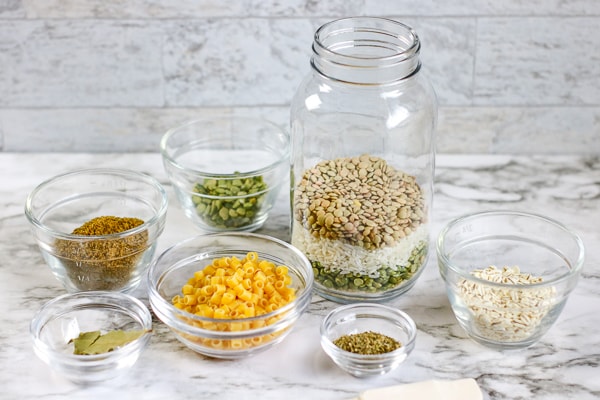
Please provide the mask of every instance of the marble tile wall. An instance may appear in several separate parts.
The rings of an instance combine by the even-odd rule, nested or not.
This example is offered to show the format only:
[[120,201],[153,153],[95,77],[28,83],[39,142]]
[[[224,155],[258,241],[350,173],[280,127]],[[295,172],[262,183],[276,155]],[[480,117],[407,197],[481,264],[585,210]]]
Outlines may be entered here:
[[319,25],[334,18],[358,15],[388,16],[414,26],[423,41],[422,57],[425,71],[432,80],[440,101],[438,153],[545,153],[600,154],[600,2],[596,0],[515,0],[493,1],[449,0],[245,0],[0,0],[0,151],[102,152],[157,151],[158,141],[166,129],[193,116],[220,111],[238,114],[266,116],[287,126],[289,103],[298,83],[308,71],[312,35]]

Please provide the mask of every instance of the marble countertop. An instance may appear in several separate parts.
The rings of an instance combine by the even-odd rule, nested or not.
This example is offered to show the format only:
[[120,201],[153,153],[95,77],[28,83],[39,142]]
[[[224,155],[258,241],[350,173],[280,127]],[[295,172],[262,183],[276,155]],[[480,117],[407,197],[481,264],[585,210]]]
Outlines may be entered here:
[[[371,379],[354,378],[337,368],[320,349],[319,325],[323,317],[337,305],[315,295],[308,310],[288,337],[276,347],[247,359],[232,361],[208,359],[194,353],[179,343],[160,321],[156,321],[150,345],[127,375],[99,386],[79,388],[56,375],[34,355],[28,330],[31,317],[44,302],[65,292],[62,286],[54,279],[36,247],[23,211],[26,196],[35,186],[53,175],[75,169],[91,167],[111,167],[135,169],[153,175],[165,185],[171,197],[166,228],[159,241],[159,252],[182,239],[200,233],[184,216],[168,183],[158,154],[74,154],[0,153],[0,299],[4,309],[0,316],[0,399],[160,399],[164,398],[277,399],[350,399],[366,389],[431,379],[474,378],[489,399],[600,399],[600,163],[600,157],[555,156],[441,155],[437,157],[436,184],[432,222],[434,236],[450,218],[470,212],[492,209],[512,209],[540,213],[561,221],[580,234],[586,246],[586,261],[582,277],[557,322],[539,343],[524,350],[505,352],[488,349],[468,339],[455,320],[450,308],[434,257],[430,256],[426,269],[412,290],[387,304],[403,309],[415,319],[418,329],[416,348],[406,362],[389,374]],[[287,193],[282,193],[281,200],[265,225],[259,232],[289,240]],[[140,287],[133,294],[145,300],[145,287]]]

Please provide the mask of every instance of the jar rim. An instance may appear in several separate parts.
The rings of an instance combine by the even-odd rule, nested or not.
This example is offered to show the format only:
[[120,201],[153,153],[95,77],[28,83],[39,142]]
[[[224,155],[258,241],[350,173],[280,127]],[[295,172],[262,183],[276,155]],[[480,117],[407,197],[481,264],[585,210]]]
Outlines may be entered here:
[[379,17],[351,17],[334,20],[323,25],[315,32],[312,48],[313,54],[311,61],[311,67],[321,75],[331,80],[362,85],[385,85],[401,81],[413,76],[419,72],[421,65],[419,58],[421,44],[417,33],[409,26],[391,19]]
[[[376,17],[349,17],[331,21],[318,28],[314,35],[313,52],[322,55],[329,55],[348,60],[360,60],[364,61],[375,60],[395,63],[410,59],[417,55],[420,50],[420,40],[415,30],[406,24],[388,18]],[[385,55],[347,54],[339,50],[350,47],[357,48],[376,47],[380,50],[387,50],[390,54]],[[344,41],[340,44],[337,39],[346,34],[374,34],[378,40],[369,40],[358,38]],[[334,42],[328,44],[327,39],[337,38]],[[359,42],[357,47],[355,42]]]

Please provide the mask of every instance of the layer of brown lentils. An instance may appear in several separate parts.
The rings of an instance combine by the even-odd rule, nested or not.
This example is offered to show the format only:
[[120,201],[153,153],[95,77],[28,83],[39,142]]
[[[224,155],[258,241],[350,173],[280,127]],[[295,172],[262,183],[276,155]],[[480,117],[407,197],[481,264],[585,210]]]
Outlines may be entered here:
[[412,233],[421,223],[427,223],[423,195],[415,177],[393,168],[383,158],[362,154],[360,157],[344,158],[323,161],[306,170],[296,188],[294,196],[295,219],[316,238],[338,240],[370,250],[394,245],[397,241]]

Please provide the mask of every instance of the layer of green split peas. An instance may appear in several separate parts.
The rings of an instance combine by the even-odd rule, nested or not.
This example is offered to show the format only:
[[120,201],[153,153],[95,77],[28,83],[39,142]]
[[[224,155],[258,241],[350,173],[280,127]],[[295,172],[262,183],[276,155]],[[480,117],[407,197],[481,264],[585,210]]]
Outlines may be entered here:
[[[193,190],[202,196],[191,196],[199,216],[204,218],[206,223],[213,226],[223,228],[238,228],[251,224],[263,203],[267,186],[261,175],[243,179],[207,179],[201,184],[197,183]],[[203,196],[218,196],[223,198],[208,198]],[[257,196],[249,196],[257,193]]]
[[326,287],[344,290],[374,292],[388,290],[399,285],[403,282],[411,278],[414,273],[419,269],[424,262],[427,246],[425,242],[422,242],[413,249],[406,266],[401,266],[395,269],[388,267],[382,267],[377,271],[378,277],[374,278],[356,273],[350,273],[344,274],[337,271],[331,271],[322,266],[318,261],[311,261],[313,268],[313,272],[316,280]]

